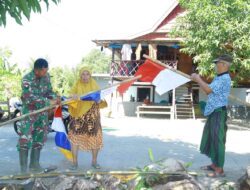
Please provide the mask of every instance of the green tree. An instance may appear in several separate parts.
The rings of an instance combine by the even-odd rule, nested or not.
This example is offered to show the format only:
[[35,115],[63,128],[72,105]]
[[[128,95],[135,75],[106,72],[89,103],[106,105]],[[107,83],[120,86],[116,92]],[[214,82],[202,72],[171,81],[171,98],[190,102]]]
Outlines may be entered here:
[[59,0],[1,0],[0,3],[0,26],[4,25],[5,27],[6,25],[6,21],[7,15],[9,15],[15,19],[15,20],[18,24],[22,24],[22,22],[21,21],[23,16],[25,16],[29,21],[31,12],[40,13],[42,12],[42,10],[41,6],[42,2],[46,4],[48,10],[50,2],[57,4],[61,1]]
[[[21,88],[20,83],[21,85],[21,78],[22,74],[20,69],[18,69],[17,64],[11,64],[10,59],[12,54],[10,50],[0,48],[0,100],[5,100],[13,96],[20,96]],[[6,17],[10,16],[15,19],[18,24],[22,24],[21,20],[24,15],[29,21],[31,12],[37,13],[41,13],[42,9],[40,4],[45,3],[48,9],[51,2],[58,4],[61,0],[0,0],[0,26],[6,26]]]
[[94,74],[95,73],[99,73],[97,74],[104,73],[109,73],[109,68],[110,64],[111,56],[107,55],[99,50],[97,49],[92,49],[89,54],[84,57],[81,62],[77,67],[78,69],[83,66],[87,66],[91,68]]
[[11,64],[9,60],[10,60],[12,53],[9,49],[4,49],[0,48],[0,100],[5,100],[14,96],[20,96],[21,88],[21,84],[20,86],[21,80],[21,72],[17,65],[18,64]]
[[66,96],[70,95],[70,90],[75,82],[78,78],[78,73],[75,68],[71,68],[65,67],[63,68],[59,67],[55,67],[51,69],[50,69],[49,73],[50,73],[53,89],[58,95],[62,95]]
[[188,0],[190,1],[180,0],[180,5],[186,10],[186,14],[178,19],[177,23],[171,34],[176,37],[176,36],[184,38],[181,51],[190,55],[193,56],[194,63],[196,63],[198,67],[197,68],[200,74],[204,76],[211,76],[213,73],[213,64],[211,64],[212,59],[221,54],[230,54],[234,58],[231,70],[236,75],[234,79],[235,81],[240,80],[246,77],[249,77],[250,71],[250,45],[249,41],[250,37],[250,0]]
[[94,49],[90,51],[90,53],[83,58],[80,64],[78,64],[75,68],[63,67],[65,68],[59,67],[55,67],[50,69],[51,80],[54,91],[58,93],[60,95],[69,96],[70,94],[70,90],[74,84],[79,78],[79,72],[80,68],[84,66],[88,66],[93,72],[94,73],[99,73],[97,74],[104,73],[109,73],[109,66],[111,57],[109,56],[97,49]]

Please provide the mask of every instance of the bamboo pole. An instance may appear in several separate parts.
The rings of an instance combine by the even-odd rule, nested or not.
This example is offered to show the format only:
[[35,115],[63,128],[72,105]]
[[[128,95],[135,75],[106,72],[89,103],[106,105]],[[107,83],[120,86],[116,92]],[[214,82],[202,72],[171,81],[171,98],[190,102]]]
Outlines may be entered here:
[[13,175],[0,176],[0,180],[12,180],[19,179],[17,180],[32,178],[52,177],[56,177],[61,175],[72,176],[80,176],[97,175],[95,174],[102,175],[112,175],[116,176],[123,175],[140,175],[138,174],[145,175],[182,175],[185,173],[177,172],[170,172],[154,171],[147,171],[149,172],[141,171],[89,171],[85,172],[83,171],[73,172],[61,171],[63,172],[57,171],[59,172],[40,173],[29,173],[25,174]]
[[229,97],[231,100],[238,102],[246,106],[250,107],[250,103],[244,101],[230,94]]
[[[40,113],[54,108],[59,105],[55,104],[55,105],[51,105],[38,110],[34,111],[30,113],[28,113],[16,118],[3,122],[0,123],[0,127],[1,127],[10,123],[26,118],[26,117]],[[141,78],[141,75],[135,77],[133,77],[123,81],[119,83],[113,84],[98,90],[89,92],[82,95],[80,96],[87,96],[91,94],[99,91],[108,89],[114,87],[118,86],[125,83],[130,82],[137,79]],[[60,106],[61,105],[64,105],[69,103],[73,101],[72,99],[69,100],[61,102]]]
[[[144,57],[151,60],[156,63],[164,67],[169,69],[170,70],[183,76],[191,80],[191,76],[187,74],[173,68],[165,64],[158,60],[152,58],[144,54],[143,57]],[[250,103],[243,101],[240,99],[230,94],[229,97],[231,100],[236,101],[246,106],[250,107]]]

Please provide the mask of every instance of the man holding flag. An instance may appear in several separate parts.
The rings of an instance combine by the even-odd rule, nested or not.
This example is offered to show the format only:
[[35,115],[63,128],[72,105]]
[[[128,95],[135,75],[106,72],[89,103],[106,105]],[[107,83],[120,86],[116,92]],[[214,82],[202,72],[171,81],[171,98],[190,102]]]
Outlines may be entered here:
[[224,164],[225,156],[225,147],[227,127],[226,120],[227,122],[227,111],[226,107],[228,103],[228,98],[230,93],[231,83],[231,79],[229,73],[229,69],[232,59],[229,55],[222,55],[213,61],[215,65],[215,69],[218,75],[213,79],[212,83],[208,85],[207,83],[203,81],[199,75],[195,73],[191,75],[191,79],[195,81],[199,84],[201,88],[208,96],[207,104],[206,105],[204,115],[208,117],[203,131],[200,148],[201,153],[206,155],[211,159],[212,163],[211,165],[203,166],[201,169],[213,171],[207,174],[208,177],[221,177],[225,176],[223,168]]
[[[18,128],[18,132],[19,138],[17,146],[19,153],[19,157],[21,172],[23,173],[27,172],[28,154],[28,150],[31,149],[30,162],[30,166],[29,164],[30,171],[43,171],[39,163],[40,156],[40,152],[46,140],[48,129],[48,113],[49,112],[45,111],[38,114],[27,117],[23,120]],[[27,114],[53,104],[60,103],[60,98],[57,98],[56,94],[52,90],[49,74],[47,73],[48,69],[48,62],[44,59],[40,58],[35,61],[34,65],[34,69],[29,73],[24,76],[22,80],[22,91],[21,98],[23,106],[22,109],[22,115]]]
[[[227,122],[227,112],[226,107],[228,104],[228,99],[230,94],[231,84],[231,79],[229,74],[229,70],[232,60],[231,56],[227,55],[222,55],[213,61],[215,64],[215,70],[217,75],[209,86],[198,74],[194,73],[190,76],[177,70],[172,69],[158,61],[145,56],[147,59],[143,65],[139,67],[135,75],[142,75],[140,81],[151,82],[156,86],[156,90],[160,95],[183,84],[191,80],[196,81],[208,96],[207,104],[206,105],[204,115],[208,117],[208,118],[203,131],[200,148],[201,153],[207,155],[212,161],[212,165],[203,166],[201,169],[213,171],[206,176],[211,177],[221,177],[225,176],[223,168],[224,164],[225,156],[225,147],[227,127],[226,120]],[[171,83],[167,82],[171,80]]]

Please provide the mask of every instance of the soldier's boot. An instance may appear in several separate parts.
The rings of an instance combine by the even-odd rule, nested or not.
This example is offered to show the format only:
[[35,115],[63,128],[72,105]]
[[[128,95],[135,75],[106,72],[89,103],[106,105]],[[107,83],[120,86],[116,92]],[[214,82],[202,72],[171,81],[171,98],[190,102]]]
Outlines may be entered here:
[[38,172],[43,171],[43,169],[40,165],[39,162],[40,157],[40,153],[41,149],[39,148],[32,148],[30,158],[30,163],[29,168],[31,172]]
[[21,173],[26,173],[27,171],[28,156],[28,149],[24,149],[26,148],[22,149],[22,147],[19,152],[19,156],[20,166]]

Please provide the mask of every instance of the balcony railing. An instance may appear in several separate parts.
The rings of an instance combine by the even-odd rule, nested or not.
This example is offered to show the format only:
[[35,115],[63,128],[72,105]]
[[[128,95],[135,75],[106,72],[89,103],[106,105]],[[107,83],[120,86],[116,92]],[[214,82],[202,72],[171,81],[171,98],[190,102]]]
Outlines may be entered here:
[[[111,77],[126,77],[133,76],[136,72],[139,66],[143,64],[145,60],[135,60],[129,61],[114,60],[111,64],[111,68],[110,73]],[[177,62],[179,61],[169,60],[159,60],[163,63],[171,67],[176,68],[177,68]]]

